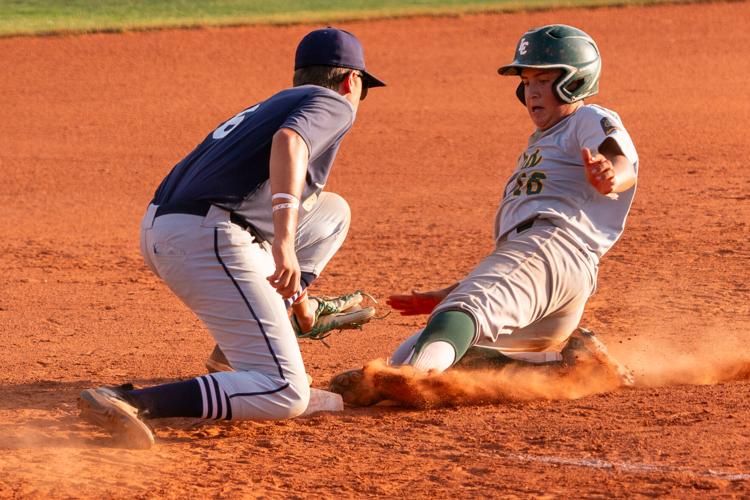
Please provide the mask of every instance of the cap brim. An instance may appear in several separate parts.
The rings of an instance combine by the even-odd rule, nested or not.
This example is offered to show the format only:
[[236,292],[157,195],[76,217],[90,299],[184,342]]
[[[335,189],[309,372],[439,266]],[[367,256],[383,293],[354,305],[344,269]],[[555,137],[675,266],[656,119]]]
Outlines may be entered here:
[[514,62],[512,64],[503,66],[498,69],[498,74],[505,76],[520,76],[524,68],[525,69],[561,69],[574,72],[575,68],[571,66],[563,64],[546,64],[542,63],[536,64],[523,64]]
[[367,88],[382,87],[386,86],[386,83],[380,80],[369,73],[365,71],[362,71],[366,85],[367,84]]
[[515,65],[507,65],[500,67],[497,71],[500,75],[505,76],[516,76],[521,74],[522,67]]

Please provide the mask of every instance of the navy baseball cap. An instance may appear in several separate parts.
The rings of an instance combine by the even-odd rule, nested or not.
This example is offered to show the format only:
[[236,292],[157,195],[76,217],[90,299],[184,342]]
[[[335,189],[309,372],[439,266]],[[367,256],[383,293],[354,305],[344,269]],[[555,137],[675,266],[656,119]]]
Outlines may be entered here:
[[367,87],[379,87],[387,85],[369,73],[365,70],[364,51],[359,41],[352,33],[329,27],[313,31],[306,35],[298,45],[295,58],[295,70],[315,65],[340,67],[358,70],[362,73]]

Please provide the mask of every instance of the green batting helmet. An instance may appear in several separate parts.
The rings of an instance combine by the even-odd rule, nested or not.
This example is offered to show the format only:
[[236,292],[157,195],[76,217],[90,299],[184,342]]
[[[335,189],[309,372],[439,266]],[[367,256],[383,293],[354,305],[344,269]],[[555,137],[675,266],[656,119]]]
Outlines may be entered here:
[[[563,69],[562,75],[553,84],[553,90],[562,102],[571,103],[597,94],[601,67],[600,53],[594,40],[582,30],[566,25],[555,24],[532,29],[526,32],[519,41],[513,62],[498,69],[499,75],[520,75],[524,68],[544,69],[551,68]],[[525,104],[523,84],[520,84],[516,92],[517,97]]]

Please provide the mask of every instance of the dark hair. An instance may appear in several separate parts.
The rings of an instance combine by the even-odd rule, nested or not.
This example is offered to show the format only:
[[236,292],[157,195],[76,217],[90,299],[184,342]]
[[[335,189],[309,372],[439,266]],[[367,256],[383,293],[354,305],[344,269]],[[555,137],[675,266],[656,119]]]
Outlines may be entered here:
[[341,83],[349,72],[353,71],[352,69],[339,67],[315,65],[298,69],[294,72],[293,81],[293,86],[310,85],[315,85],[327,88],[336,91]]

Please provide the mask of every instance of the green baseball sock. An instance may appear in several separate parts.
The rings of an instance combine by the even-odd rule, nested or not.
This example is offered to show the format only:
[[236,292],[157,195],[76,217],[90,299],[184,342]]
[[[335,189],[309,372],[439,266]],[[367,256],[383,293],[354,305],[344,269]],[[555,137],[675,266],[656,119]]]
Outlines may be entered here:
[[431,318],[414,346],[414,352],[409,363],[422,371],[432,369],[443,371],[457,362],[463,357],[474,341],[476,329],[472,317],[465,312],[454,310],[440,312]]

